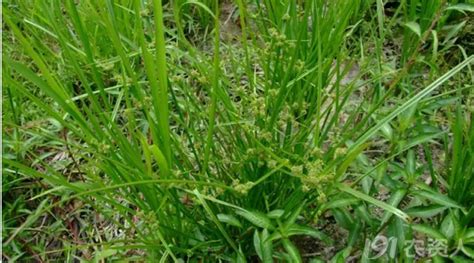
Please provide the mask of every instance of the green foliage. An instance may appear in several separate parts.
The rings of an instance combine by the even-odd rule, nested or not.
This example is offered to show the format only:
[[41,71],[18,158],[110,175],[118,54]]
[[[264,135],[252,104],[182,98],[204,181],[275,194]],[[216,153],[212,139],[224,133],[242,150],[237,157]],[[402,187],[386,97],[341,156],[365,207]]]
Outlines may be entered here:
[[[372,241],[382,236],[388,238],[387,253],[376,255],[377,261],[413,260],[407,241],[445,240],[448,255],[438,255],[437,260],[472,260],[474,256],[474,136],[472,52],[472,4],[468,1],[349,1],[345,0],[287,1],[144,1],[137,0],[69,1],[3,1],[3,82],[2,259],[6,261],[112,261],[123,260],[155,262],[248,261],[343,262],[349,258],[369,263],[376,253]],[[319,251],[332,251],[313,258]],[[428,260],[431,255],[417,255]]]

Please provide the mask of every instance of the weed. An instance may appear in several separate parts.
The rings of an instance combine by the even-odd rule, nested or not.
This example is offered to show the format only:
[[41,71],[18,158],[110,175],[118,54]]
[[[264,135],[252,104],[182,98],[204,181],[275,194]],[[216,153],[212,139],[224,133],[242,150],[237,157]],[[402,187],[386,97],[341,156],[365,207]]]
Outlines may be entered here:
[[[399,260],[435,259],[460,261],[474,258],[473,215],[474,157],[472,46],[467,41],[472,34],[472,3],[460,1],[322,1],[155,1],[67,1],[4,1],[3,48],[3,179],[2,258],[8,261],[110,261],[121,260],[159,262],[237,261],[292,262]],[[447,253],[420,252],[409,244],[436,240]]]

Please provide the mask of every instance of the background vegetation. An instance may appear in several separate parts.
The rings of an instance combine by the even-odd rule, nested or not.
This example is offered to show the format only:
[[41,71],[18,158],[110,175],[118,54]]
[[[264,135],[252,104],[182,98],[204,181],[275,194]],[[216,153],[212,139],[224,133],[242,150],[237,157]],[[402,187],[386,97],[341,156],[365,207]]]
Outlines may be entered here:
[[[474,258],[474,98],[472,1],[406,0],[225,1],[195,0],[12,1],[3,1],[2,103],[3,109],[2,259],[9,262],[51,261],[70,262],[82,261],[203,262],[234,261],[342,262],[401,261],[471,262]],[[412,242],[442,241],[446,253],[418,253]],[[393,241],[385,245],[372,242],[382,235]]]

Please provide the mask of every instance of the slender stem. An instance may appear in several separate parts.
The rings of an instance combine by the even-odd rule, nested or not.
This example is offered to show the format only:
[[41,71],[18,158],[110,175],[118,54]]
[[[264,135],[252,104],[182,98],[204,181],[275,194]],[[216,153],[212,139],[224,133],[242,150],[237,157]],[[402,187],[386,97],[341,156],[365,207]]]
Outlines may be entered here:
[[219,65],[220,59],[219,55],[220,39],[220,34],[219,11],[219,5],[217,0],[216,1],[215,19],[214,38],[214,56],[213,71],[214,71],[212,87],[211,88],[211,103],[209,111],[209,125],[206,142],[204,157],[204,171],[208,171],[209,156],[212,142],[213,132],[215,124],[215,116],[217,100],[217,91],[219,83],[219,76],[220,72]]
[[158,69],[157,75],[159,83],[158,90],[158,99],[160,99],[156,105],[158,109],[158,116],[157,116],[159,123],[160,133],[163,145],[163,152],[170,167],[172,167],[172,163],[170,142],[169,121],[168,96],[168,89],[167,70],[165,46],[162,0],[154,0],[155,26],[156,57]]

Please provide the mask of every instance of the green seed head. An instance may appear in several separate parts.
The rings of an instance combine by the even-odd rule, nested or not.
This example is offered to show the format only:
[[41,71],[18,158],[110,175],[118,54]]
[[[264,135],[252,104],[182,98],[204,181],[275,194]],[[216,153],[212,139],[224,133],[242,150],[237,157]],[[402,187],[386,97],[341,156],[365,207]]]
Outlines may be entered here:
[[299,166],[293,166],[291,169],[291,171],[293,175],[298,177],[303,175],[303,166],[301,165],[297,165]]

